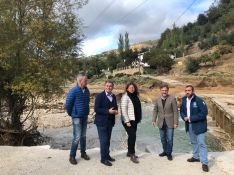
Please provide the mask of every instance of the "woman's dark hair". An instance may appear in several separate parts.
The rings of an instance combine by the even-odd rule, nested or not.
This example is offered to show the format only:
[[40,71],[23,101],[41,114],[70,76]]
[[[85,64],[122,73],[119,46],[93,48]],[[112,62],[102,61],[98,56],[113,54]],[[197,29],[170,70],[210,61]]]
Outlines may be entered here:
[[136,84],[132,82],[131,82],[127,84],[125,90],[127,93],[127,89],[128,89],[130,85],[133,85],[135,89],[135,92],[138,96],[139,94],[138,88]]

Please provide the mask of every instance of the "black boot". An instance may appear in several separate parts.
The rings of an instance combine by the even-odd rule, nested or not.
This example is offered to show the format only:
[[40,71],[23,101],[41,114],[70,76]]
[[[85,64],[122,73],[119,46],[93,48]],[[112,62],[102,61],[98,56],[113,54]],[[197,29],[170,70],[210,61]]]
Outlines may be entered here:
[[163,152],[158,155],[161,157],[167,156],[168,155],[164,152]]
[[86,153],[82,153],[81,155],[81,159],[82,158],[86,160],[90,160],[90,158]]
[[78,164],[77,163],[77,159],[76,161],[75,157],[70,157],[69,160],[70,163],[74,165]]

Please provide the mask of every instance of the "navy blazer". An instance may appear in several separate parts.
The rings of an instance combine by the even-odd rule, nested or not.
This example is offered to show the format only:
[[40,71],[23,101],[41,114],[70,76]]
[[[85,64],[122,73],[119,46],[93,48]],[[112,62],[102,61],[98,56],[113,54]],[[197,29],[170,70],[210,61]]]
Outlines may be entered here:
[[[194,94],[194,96],[191,101],[190,108],[190,120],[192,125],[192,129],[195,134],[197,135],[203,133],[205,133],[207,130],[207,118],[208,110],[206,105],[204,101],[200,98]],[[184,117],[187,117],[187,109],[186,105],[187,101],[186,102],[187,97],[186,96],[182,98],[182,104],[180,110],[180,114],[182,119],[184,120]],[[189,129],[189,122],[185,122],[186,130],[187,132]]]
[[114,107],[114,109],[118,109],[116,98],[116,97],[113,93],[113,98],[112,102],[110,101],[106,95],[105,91],[102,92],[96,96],[94,110],[96,114],[95,117],[94,123],[98,126],[114,126],[115,124],[115,115],[111,114],[108,112],[110,108]]

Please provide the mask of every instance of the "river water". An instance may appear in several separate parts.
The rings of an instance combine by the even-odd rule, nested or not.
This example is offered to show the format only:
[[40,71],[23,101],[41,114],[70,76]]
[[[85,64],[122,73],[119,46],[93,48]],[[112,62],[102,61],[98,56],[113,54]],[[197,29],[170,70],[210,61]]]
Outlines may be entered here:
[[[157,153],[161,152],[161,145],[159,133],[159,129],[157,127],[153,128],[151,122],[153,106],[152,104],[142,104],[143,108],[142,111],[143,115],[142,122],[138,126],[137,134],[136,149],[141,152],[148,151]],[[49,144],[52,148],[57,149],[70,149],[70,146],[72,138],[72,127],[64,127],[66,128],[47,129],[39,131],[44,135],[49,138],[44,144]],[[174,140],[173,153],[186,153],[191,152],[191,146],[189,142],[189,138],[185,131],[184,123],[180,118],[179,126],[174,133]],[[127,148],[127,142],[126,144],[127,137],[126,133],[121,123],[119,115],[116,118],[116,124],[113,129],[112,133],[111,144],[111,150],[122,150]],[[87,131],[87,149],[99,147],[99,142],[98,138],[97,129],[94,124],[89,124]],[[208,148],[208,151],[222,151],[221,147],[218,140],[208,132],[206,135],[206,140]]]

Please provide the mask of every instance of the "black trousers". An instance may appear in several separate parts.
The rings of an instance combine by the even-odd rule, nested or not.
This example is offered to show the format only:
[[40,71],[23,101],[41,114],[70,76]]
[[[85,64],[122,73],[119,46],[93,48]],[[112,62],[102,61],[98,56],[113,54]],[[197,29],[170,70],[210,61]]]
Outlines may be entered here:
[[134,121],[130,121],[131,125],[131,127],[129,127],[124,123],[122,122],[123,125],[128,135],[128,153],[131,154],[135,154],[135,145],[136,139],[137,123]]

